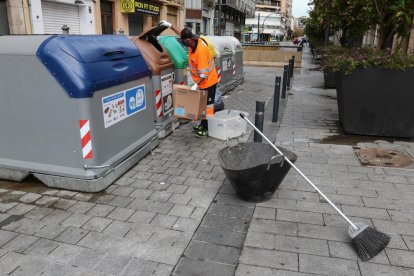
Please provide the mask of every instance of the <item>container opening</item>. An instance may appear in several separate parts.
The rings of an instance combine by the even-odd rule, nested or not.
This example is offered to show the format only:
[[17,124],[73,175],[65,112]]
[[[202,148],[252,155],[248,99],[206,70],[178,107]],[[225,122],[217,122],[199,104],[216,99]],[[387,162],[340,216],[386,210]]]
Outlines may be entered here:
[[189,47],[183,44],[183,43],[181,39],[182,38],[177,37],[176,39],[179,44],[188,52],[189,51]]
[[143,38],[147,41],[153,45],[159,52],[163,52],[163,48],[162,47],[159,43],[155,36],[149,35],[147,35]]

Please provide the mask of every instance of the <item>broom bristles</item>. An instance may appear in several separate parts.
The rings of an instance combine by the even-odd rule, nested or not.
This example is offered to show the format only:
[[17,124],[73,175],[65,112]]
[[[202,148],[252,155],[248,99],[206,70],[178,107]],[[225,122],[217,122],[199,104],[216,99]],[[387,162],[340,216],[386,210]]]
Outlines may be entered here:
[[372,228],[367,226],[360,232],[355,236],[351,237],[354,245],[360,257],[363,261],[367,261],[379,254],[382,250],[383,251],[390,241],[390,237],[384,233]]

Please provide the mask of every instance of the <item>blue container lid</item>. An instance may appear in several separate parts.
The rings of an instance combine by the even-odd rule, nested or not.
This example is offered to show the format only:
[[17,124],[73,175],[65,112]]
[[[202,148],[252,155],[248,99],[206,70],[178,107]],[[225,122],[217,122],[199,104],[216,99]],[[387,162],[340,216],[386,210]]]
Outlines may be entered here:
[[143,58],[139,50],[127,37],[118,35],[56,35],[50,37],[41,44],[37,52],[38,57],[44,65],[64,89],[70,97],[79,98],[92,97],[94,92],[100,90],[115,86],[123,83],[146,77],[151,75],[150,69]]

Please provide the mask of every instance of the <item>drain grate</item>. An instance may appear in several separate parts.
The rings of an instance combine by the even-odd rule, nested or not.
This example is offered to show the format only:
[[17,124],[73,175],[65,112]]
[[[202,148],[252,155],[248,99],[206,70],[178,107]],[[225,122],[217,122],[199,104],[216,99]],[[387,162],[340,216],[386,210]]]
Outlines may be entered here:
[[412,157],[406,152],[402,150],[398,149],[374,148],[367,148],[361,149],[356,147],[355,150],[356,154],[362,164],[366,166],[374,166],[391,167],[400,168],[413,167],[414,161]]

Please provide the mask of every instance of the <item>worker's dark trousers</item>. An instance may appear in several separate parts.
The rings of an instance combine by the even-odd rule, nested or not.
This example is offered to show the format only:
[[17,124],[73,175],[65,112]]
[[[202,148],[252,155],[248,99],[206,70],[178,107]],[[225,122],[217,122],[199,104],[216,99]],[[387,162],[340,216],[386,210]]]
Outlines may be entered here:
[[[202,90],[206,90],[208,93],[207,102],[207,106],[212,105],[214,105],[216,90],[217,84],[214,85],[209,87]],[[203,119],[205,120],[201,120],[201,124],[200,125],[205,129],[203,130],[208,130],[208,124],[207,120]],[[213,109],[214,111],[214,108]]]

